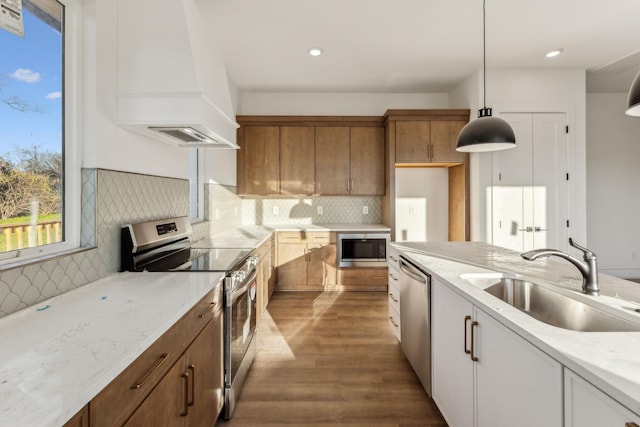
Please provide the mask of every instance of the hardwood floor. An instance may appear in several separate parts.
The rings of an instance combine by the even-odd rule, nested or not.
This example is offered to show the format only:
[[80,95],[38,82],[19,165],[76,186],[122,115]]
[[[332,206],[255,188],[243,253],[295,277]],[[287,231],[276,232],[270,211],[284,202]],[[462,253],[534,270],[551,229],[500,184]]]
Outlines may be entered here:
[[436,406],[427,396],[405,357],[392,331],[387,315],[387,294],[382,292],[277,292],[271,301],[258,328],[258,351],[231,420],[226,422],[221,420],[215,426],[274,426],[281,425],[310,426],[447,426]]

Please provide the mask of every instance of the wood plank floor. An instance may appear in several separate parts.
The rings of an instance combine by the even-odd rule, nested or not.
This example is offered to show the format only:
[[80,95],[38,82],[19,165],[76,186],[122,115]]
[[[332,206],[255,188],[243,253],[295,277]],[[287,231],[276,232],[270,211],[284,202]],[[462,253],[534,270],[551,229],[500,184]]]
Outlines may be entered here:
[[447,426],[435,404],[427,396],[405,357],[392,331],[387,315],[387,294],[382,292],[276,292],[258,328],[258,351],[236,407],[232,420],[217,422],[216,426],[275,426],[284,425],[307,426]]

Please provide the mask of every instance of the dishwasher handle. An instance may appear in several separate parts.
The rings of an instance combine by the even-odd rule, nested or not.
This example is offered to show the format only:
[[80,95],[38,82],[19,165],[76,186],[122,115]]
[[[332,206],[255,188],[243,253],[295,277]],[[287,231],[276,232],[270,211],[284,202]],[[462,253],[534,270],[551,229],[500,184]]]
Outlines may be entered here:
[[404,258],[400,257],[399,265],[402,272],[406,274],[413,279],[419,282],[426,284],[427,280],[424,273],[423,273],[404,259]]

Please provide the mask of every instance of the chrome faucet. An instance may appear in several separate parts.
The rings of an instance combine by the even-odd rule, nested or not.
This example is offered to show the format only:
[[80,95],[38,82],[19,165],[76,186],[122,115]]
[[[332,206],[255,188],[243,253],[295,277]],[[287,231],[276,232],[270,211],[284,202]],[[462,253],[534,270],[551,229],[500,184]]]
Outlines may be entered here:
[[598,296],[600,291],[598,283],[597,258],[595,254],[589,250],[575,243],[572,238],[569,238],[569,244],[573,247],[583,252],[583,256],[584,262],[567,253],[553,249],[542,249],[532,250],[521,254],[522,258],[532,261],[538,258],[553,256],[557,256],[565,259],[573,264],[581,273],[583,277],[582,292],[589,295]]

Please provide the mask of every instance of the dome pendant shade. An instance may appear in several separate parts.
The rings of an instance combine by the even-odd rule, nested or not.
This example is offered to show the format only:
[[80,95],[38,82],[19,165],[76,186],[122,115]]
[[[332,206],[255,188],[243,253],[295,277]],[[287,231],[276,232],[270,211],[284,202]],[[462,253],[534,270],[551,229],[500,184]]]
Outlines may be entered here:
[[628,101],[627,103],[628,107],[625,112],[626,115],[631,116],[640,116],[640,71],[634,79],[629,91],[628,96]]
[[497,117],[492,117],[490,108],[484,108],[479,111],[478,118],[465,125],[458,135],[458,139],[456,151],[463,152],[479,152],[498,151],[513,148],[516,146],[514,131],[506,121]]

